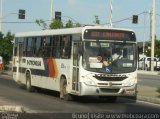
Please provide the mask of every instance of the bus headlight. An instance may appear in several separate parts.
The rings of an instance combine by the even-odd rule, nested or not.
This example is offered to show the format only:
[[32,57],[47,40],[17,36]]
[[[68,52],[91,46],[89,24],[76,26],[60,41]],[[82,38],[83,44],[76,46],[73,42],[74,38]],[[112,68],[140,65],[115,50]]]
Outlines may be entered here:
[[136,80],[132,79],[126,82],[124,82],[124,86],[127,87],[129,87],[135,85],[137,83]]

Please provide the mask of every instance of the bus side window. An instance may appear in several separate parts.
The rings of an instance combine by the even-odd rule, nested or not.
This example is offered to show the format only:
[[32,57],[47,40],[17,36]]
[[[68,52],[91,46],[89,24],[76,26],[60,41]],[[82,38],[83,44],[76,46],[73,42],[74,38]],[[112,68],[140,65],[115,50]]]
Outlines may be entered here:
[[66,59],[70,58],[71,52],[71,37],[70,35],[68,36],[55,36],[51,37],[50,46],[51,48],[48,49],[52,52],[51,55],[52,53],[52,57],[58,58],[62,58]]
[[32,53],[35,58],[36,55],[36,44],[37,40],[36,37],[33,37],[32,40]]
[[52,57],[54,57],[55,59],[56,55],[56,39],[55,41],[56,37],[54,36],[52,36],[51,39],[51,49]]
[[36,56],[39,57],[40,56],[39,53],[41,45],[41,37],[37,37],[36,40],[36,46],[35,44],[36,50]]
[[49,37],[46,37],[45,42],[45,47],[44,56],[46,57],[50,57],[51,55],[51,37],[47,36]]
[[45,48],[44,50],[45,41],[45,37],[40,37],[39,40],[39,44],[38,53],[38,57],[43,57],[44,56],[44,52]]
[[26,56],[27,54],[27,38],[24,38],[24,43],[23,52],[23,56]]
[[71,36],[63,36],[63,52],[62,50],[63,55],[62,53],[63,58],[67,58],[66,59],[70,58],[71,52]]
[[54,45],[55,50],[54,53],[56,58],[60,58],[61,57],[61,53],[60,42],[61,38],[60,40],[60,36],[56,36],[54,42],[55,40],[55,47]]
[[26,52],[26,56],[29,56],[27,57],[32,56],[32,38],[27,38],[26,41],[27,39],[26,50],[27,48]]
[[64,40],[62,36],[58,36],[60,37],[59,42],[58,48],[59,46],[58,51],[58,58],[63,58],[64,56],[63,47],[64,49]]

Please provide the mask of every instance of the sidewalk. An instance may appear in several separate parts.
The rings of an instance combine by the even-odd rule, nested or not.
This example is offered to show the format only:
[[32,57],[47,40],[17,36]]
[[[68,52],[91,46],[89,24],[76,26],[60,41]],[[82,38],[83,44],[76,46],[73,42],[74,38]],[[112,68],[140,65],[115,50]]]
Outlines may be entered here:
[[150,102],[151,103],[160,104],[160,93],[157,92],[157,88],[153,87],[146,86],[138,85],[138,95],[137,99],[141,101]]
[[160,71],[150,71],[138,70],[138,74],[153,75],[160,75]]
[[[160,93],[157,92],[157,90],[158,88],[141,85],[138,85],[138,100],[152,103],[159,104],[160,104]],[[159,75],[160,77],[160,71],[150,71],[138,70],[138,74],[141,75],[139,74],[148,75]]]

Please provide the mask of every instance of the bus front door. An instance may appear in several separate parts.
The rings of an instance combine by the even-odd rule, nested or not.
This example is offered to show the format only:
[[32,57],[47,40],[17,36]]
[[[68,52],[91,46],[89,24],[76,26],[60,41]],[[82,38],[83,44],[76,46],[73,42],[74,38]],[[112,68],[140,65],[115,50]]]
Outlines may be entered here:
[[18,50],[16,51],[15,51],[17,56],[16,59],[16,82],[19,82],[20,80],[20,75],[22,67],[21,69],[21,64],[23,49],[23,45],[24,44],[20,43],[18,44],[16,49]]
[[73,66],[72,81],[72,91],[76,92],[74,93],[79,93],[79,52],[78,54],[79,43],[74,43],[73,46]]

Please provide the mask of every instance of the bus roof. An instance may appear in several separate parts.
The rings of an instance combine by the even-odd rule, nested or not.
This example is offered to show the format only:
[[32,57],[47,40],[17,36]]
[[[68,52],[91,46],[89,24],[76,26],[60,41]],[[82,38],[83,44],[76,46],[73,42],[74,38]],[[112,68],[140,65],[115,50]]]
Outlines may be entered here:
[[133,32],[133,30],[121,28],[116,28],[107,26],[103,26],[97,25],[99,26],[95,25],[97,26],[86,26],[82,27],[68,28],[59,29],[43,30],[39,31],[23,32],[17,33],[16,32],[15,37],[26,37],[31,36],[29,37],[39,36],[43,36],[54,35],[73,34],[82,33],[84,29],[103,29],[118,30],[129,31]]
[[68,34],[75,34],[83,32],[82,31],[82,27],[79,27],[75,28],[69,28],[61,29],[47,30],[38,31],[24,32],[17,33],[16,32],[15,37],[26,37],[31,36],[29,37],[40,36],[55,35],[61,35],[65,34],[63,35]]

